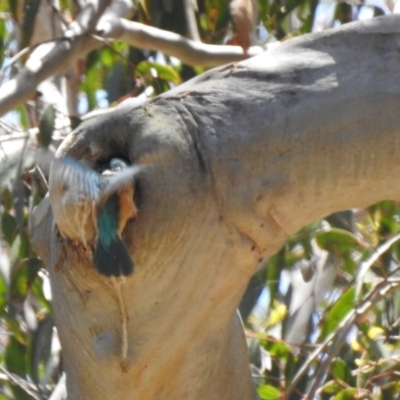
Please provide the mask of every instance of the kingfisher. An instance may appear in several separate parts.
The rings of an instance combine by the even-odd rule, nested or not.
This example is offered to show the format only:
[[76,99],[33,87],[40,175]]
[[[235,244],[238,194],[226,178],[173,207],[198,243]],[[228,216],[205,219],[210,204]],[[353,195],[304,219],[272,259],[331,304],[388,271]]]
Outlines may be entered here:
[[54,159],[50,171],[49,184],[50,200],[54,216],[60,231],[63,235],[73,240],[80,240],[86,248],[86,240],[91,237],[90,229],[94,224],[97,230],[93,233],[96,237],[96,242],[93,254],[93,264],[99,273],[108,277],[116,277],[132,275],[134,268],[134,264],[122,238],[122,233],[128,221],[136,216],[137,212],[134,202],[134,185],[133,178],[144,166],[129,166],[123,160],[115,158],[110,161],[109,168],[101,174],[78,161],[65,156]]

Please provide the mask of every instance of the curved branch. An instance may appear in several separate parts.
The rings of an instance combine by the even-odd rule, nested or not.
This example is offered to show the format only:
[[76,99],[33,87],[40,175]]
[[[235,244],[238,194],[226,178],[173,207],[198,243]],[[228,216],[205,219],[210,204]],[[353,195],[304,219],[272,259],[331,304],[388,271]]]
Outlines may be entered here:
[[88,2],[76,20],[70,26],[66,33],[65,37],[56,41],[40,45],[34,50],[21,71],[15,78],[7,82],[2,88],[0,96],[0,116],[16,107],[17,105],[34,97],[35,95],[37,86],[46,79],[63,69],[67,68],[70,64],[80,53],[81,48],[89,38],[85,33],[93,29],[102,14],[109,4],[111,0],[95,0]]
[[[89,3],[89,11],[83,10],[81,16],[71,24],[66,36],[39,46],[33,51],[24,67],[16,77],[2,86],[0,97],[0,115],[4,114],[23,102],[32,99],[35,95],[37,86],[44,80],[70,66],[73,61],[83,56],[93,49],[102,45],[99,41],[84,33],[89,31],[82,28],[87,27],[92,29],[100,14],[96,8]],[[97,29],[103,37],[127,42],[131,46],[163,52],[180,59],[184,64],[212,67],[235,61],[239,61],[245,58],[241,47],[237,46],[211,45],[193,41],[185,38],[177,34],[123,19],[115,14],[108,13],[99,22]],[[248,56],[255,56],[263,51],[262,47],[255,46],[248,49]],[[102,11],[110,0],[102,0]]]
[[[192,65],[200,65],[206,67],[213,67],[231,62],[238,61],[245,59],[241,46],[217,45],[206,44],[187,39],[175,33],[169,32],[135,22],[122,19],[120,20],[122,31],[117,39],[123,41],[135,47],[146,48],[152,50],[161,51],[171,56],[178,58],[185,64]],[[264,50],[258,46],[253,46],[247,51],[250,57],[261,53]]]

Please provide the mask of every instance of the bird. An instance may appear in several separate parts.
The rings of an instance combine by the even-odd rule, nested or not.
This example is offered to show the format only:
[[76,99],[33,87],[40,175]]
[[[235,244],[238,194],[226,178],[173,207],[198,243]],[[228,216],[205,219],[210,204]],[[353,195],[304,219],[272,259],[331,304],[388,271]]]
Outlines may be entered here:
[[79,240],[86,247],[87,238],[91,237],[90,227],[94,224],[96,228],[93,258],[93,264],[99,273],[108,277],[130,276],[134,270],[134,264],[122,238],[122,233],[128,221],[136,216],[137,210],[134,201],[134,184],[133,177],[144,167],[140,165],[129,166],[123,159],[113,158],[109,163],[109,169],[101,174],[78,161],[67,156],[63,156],[54,159],[51,166],[49,180],[50,201],[55,219],[61,233],[73,240]]
[[136,208],[133,202],[133,196],[132,175],[138,171],[138,166],[128,167],[121,159],[112,159],[110,162],[111,171],[118,174],[111,177],[109,182],[107,182],[97,203],[97,227],[98,237],[97,242],[93,256],[93,263],[97,270],[102,274],[108,276],[127,276],[133,273],[134,265],[132,260],[122,239],[122,233],[129,219],[133,218],[137,212]]

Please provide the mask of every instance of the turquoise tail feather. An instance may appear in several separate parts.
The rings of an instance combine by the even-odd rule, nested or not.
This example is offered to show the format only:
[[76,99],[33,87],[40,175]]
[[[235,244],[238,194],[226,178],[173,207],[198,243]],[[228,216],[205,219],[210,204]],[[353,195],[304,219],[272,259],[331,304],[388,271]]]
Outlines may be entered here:
[[110,242],[106,247],[100,238],[98,241],[94,254],[93,262],[96,269],[102,274],[109,277],[114,276],[116,277],[129,275],[133,273],[134,265],[123,241],[118,236]]
[[97,225],[98,231],[98,241],[94,252],[93,259],[94,266],[103,275],[116,277],[129,275],[133,273],[134,265],[132,260],[123,241],[118,235],[119,201],[117,194],[112,194],[107,200],[102,208],[99,212]]

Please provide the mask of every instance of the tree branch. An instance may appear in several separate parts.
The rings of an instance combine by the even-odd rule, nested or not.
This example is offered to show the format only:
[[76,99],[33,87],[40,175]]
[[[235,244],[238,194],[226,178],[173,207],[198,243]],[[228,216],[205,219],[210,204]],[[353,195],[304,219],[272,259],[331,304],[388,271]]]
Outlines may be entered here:
[[184,5],[186,21],[188,31],[191,39],[197,42],[201,42],[200,36],[198,31],[197,26],[194,9],[194,0],[184,0]]
[[66,32],[64,38],[38,46],[33,52],[17,77],[3,85],[0,96],[0,116],[16,107],[17,105],[34,97],[38,85],[43,81],[61,70],[66,69],[69,65],[80,53],[81,48],[88,39],[87,33],[91,31],[106,8],[109,4],[111,0],[94,0],[87,3],[76,20],[72,23]]
[[[117,155],[137,164],[153,154],[170,154],[167,160],[158,160],[136,177],[138,216],[126,226],[123,237],[135,263],[135,273],[127,278],[118,297],[108,279],[100,276],[92,266],[90,249],[74,241],[93,242],[94,223],[88,223],[84,239],[70,235],[68,241],[54,234],[54,219],[48,214],[32,226],[35,245],[48,266],[54,295],[55,318],[65,358],[69,399],[177,399],[240,400],[257,398],[249,377],[246,344],[235,311],[250,278],[263,258],[278,251],[289,236],[308,223],[342,209],[366,206],[382,199],[400,198],[398,152],[400,145],[399,134],[400,56],[398,49],[399,15],[344,25],[339,29],[288,40],[269,52],[243,62],[214,69],[162,95],[138,105],[119,107],[109,113],[84,121],[59,148],[58,156],[66,155],[94,168]],[[76,203],[80,189],[66,184],[54,165],[54,179],[48,182],[55,222],[60,226],[73,215],[80,222],[92,214],[92,208]],[[83,195],[83,205],[91,205],[91,199]],[[121,318],[121,298],[127,315]]]
[[[180,59],[185,64],[192,65],[200,65],[206,67],[213,67],[231,62],[243,60],[245,58],[241,46],[215,45],[206,44],[187,39],[175,33],[169,32],[135,22],[122,19],[120,20],[122,30],[119,34],[118,40],[126,42],[132,46],[143,48],[147,48],[151,50],[161,51],[169,55]],[[258,46],[249,47],[248,53],[250,57],[261,53],[264,50]]]
[[[32,99],[35,95],[37,86],[44,80],[70,66],[72,62],[103,44],[86,34],[91,31],[110,0],[101,0],[101,7],[92,2],[87,5],[76,20],[70,26],[64,37],[38,46],[32,53],[21,72],[13,79],[2,86],[0,97],[0,115],[4,114],[23,102]],[[212,67],[235,61],[241,61],[244,57],[242,48],[238,46],[211,45],[193,41],[185,38],[177,34],[123,19],[115,13],[106,13],[97,25],[97,29],[103,37],[127,42],[129,45],[139,48],[145,48],[156,51],[160,51],[180,59],[184,64]],[[264,51],[261,47],[255,46],[248,49],[248,55],[253,56]]]

